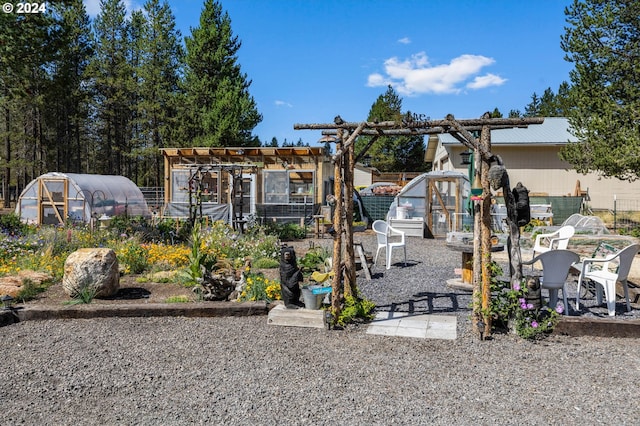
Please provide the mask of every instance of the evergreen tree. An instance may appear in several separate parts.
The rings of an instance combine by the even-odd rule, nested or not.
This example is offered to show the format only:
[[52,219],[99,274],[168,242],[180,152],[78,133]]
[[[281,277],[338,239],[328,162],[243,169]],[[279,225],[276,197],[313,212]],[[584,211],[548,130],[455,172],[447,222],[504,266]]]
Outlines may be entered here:
[[[367,155],[371,157],[370,165],[383,172],[416,171],[423,171],[427,168],[424,160],[425,150],[424,137],[420,135],[416,136],[380,136],[367,151]],[[388,86],[387,91],[376,100],[369,111],[368,121],[376,122],[383,121],[402,121],[403,116],[402,109],[402,101],[392,87]],[[362,136],[357,139],[355,153],[360,153],[369,142],[372,137]]]
[[122,174],[124,158],[130,137],[131,68],[127,56],[128,38],[125,6],[122,0],[101,0],[101,10],[94,23],[94,28],[97,42],[94,56],[89,68],[89,72],[93,86],[94,94],[94,130],[97,143],[93,153],[93,158],[88,159],[94,166],[94,172],[105,174]]
[[579,143],[567,144],[561,151],[561,158],[570,163],[581,173],[596,171],[606,176],[632,181],[639,177],[640,163],[640,121],[637,116],[640,109],[640,12],[640,2],[621,0],[576,0],[565,10],[568,26],[560,44],[566,53],[565,59],[576,66],[570,73],[572,85],[570,95],[573,107],[569,111],[569,119]]
[[273,147],[278,147],[278,141],[276,137],[272,137],[271,142],[264,146]]
[[[55,47],[55,39],[50,31],[56,28],[56,21],[50,13],[23,14],[11,13],[1,13],[0,18],[0,92],[0,108],[2,123],[0,134],[4,144],[4,151],[1,156],[4,176],[3,183],[4,206],[9,206],[9,185],[15,185],[20,189],[41,168],[46,150],[43,116],[44,97],[49,87],[47,71],[51,64]],[[16,170],[15,176],[11,170]]]
[[491,118],[502,118],[503,116],[502,114],[496,106],[493,111],[490,115],[491,115]]
[[541,115],[539,114],[541,101],[537,94],[537,93],[534,92],[531,97],[531,102],[525,107],[525,111],[524,116],[527,117],[537,117]]
[[67,3],[53,3],[49,5],[60,20],[59,26],[54,30],[57,43],[56,53],[51,70],[51,89],[47,95],[46,126],[52,139],[48,142],[50,160],[44,165],[45,170],[52,169],[59,171],[79,173],[87,169],[88,165],[84,159],[90,146],[86,133],[89,96],[85,72],[93,51],[93,42],[89,18],[82,0],[72,0]]
[[183,124],[189,127],[185,133],[189,140],[185,141],[193,145],[216,146],[253,146],[260,141],[250,135],[253,129],[263,118],[258,112],[255,102],[248,91],[251,82],[241,71],[236,55],[241,45],[237,37],[233,35],[229,13],[223,13],[220,3],[214,0],[206,0],[200,18],[199,27],[192,28],[191,36],[185,39],[186,48],[184,89],[186,94]]
[[139,133],[137,142],[131,156],[138,161],[135,176],[142,186],[160,186],[162,182],[161,164],[157,149],[172,146],[174,134],[173,129],[179,126],[177,114],[178,106],[179,77],[184,53],[180,42],[181,34],[175,28],[175,19],[167,2],[158,0],[148,0],[144,6],[146,24],[141,42],[142,57],[139,66],[139,90],[140,98],[138,103],[139,125]]

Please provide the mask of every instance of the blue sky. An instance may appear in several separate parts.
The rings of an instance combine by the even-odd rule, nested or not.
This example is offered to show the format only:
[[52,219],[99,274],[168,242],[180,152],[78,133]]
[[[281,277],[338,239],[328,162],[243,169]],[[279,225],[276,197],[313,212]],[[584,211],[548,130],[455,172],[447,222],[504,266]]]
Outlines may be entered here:
[[[556,93],[561,81],[568,81],[572,64],[565,61],[559,42],[566,25],[564,10],[572,1],[568,0],[316,0],[221,0],[222,7],[230,16],[234,33],[242,43],[237,60],[252,83],[250,90],[264,119],[253,131],[265,142],[276,136],[279,142],[303,140],[314,146],[321,132],[292,130],[294,123],[330,123],[337,114],[347,121],[363,121],[377,98],[390,83],[403,99],[403,109],[439,120],[450,113],[459,118],[475,118],[496,107],[506,116],[511,109],[524,110],[534,92],[541,95],[548,86]],[[203,4],[201,0],[169,0],[177,25],[183,36],[190,35],[190,28],[198,26]],[[94,17],[98,10],[98,0],[85,0],[89,14]],[[126,0],[129,10],[141,7],[142,0]]]

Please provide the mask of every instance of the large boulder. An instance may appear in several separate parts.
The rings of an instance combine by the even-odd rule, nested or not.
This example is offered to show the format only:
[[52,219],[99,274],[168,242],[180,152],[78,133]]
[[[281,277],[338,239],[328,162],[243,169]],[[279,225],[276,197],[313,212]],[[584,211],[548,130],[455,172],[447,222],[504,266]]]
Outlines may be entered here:
[[119,273],[117,257],[113,250],[105,248],[84,248],[71,253],[66,259],[64,267],[64,273],[62,284],[64,290],[70,297],[77,297],[86,288],[90,288],[95,291],[94,297],[107,297],[115,295],[119,289]]

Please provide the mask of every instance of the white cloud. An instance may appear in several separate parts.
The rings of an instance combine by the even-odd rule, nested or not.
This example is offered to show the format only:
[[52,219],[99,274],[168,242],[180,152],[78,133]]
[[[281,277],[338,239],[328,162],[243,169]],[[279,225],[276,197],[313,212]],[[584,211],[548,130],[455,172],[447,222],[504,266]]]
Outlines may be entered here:
[[411,39],[408,37],[404,37],[398,40],[398,42],[402,44],[409,44],[411,43]]
[[487,74],[483,76],[475,76],[485,67],[491,65],[495,62],[492,58],[478,55],[462,55],[452,60],[449,64],[432,65],[424,52],[420,52],[402,61],[395,57],[389,58],[384,62],[385,74],[376,73],[369,75],[367,83],[368,87],[376,87],[390,85],[402,95],[415,95],[428,93],[433,94],[452,94],[460,93],[463,88],[472,89],[479,89],[502,84],[507,80],[493,74]]
[[473,81],[467,84],[466,88],[473,89],[480,89],[492,86],[498,86],[504,84],[507,80],[500,77],[496,75],[490,73],[483,76],[479,76],[475,77]]
[[277,107],[285,106],[290,108],[294,106],[290,103],[285,101],[280,100],[276,100],[274,103]]

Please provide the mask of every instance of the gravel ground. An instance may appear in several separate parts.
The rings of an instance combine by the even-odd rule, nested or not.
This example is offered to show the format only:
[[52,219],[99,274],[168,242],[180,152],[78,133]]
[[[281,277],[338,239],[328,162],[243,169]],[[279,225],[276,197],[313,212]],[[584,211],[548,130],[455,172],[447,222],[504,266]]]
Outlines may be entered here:
[[[29,321],[0,329],[4,341],[0,350],[5,365],[0,396],[1,424],[94,425],[153,425],[214,424],[247,425],[306,424],[322,425],[457,424],[465,425],[524,424],[639,424],[634,399],[640,375],[640,344],[634,339],[552,336],[540,342],[528,342],[511,335],[496,335],[491,341],[479,342],[470,334],[468,293],[448,290],[443,284],[460,262],[460,253],[447,251],[443,241],[408,239],[408,267],[397,264],[389,270],[377,267],[372,281],[359,281],[362,292],[378,304],[378,309],[449,314],[458,316],[458,340],[452,341],[366,335],[364,325],[340,331],[267,325],[266,317],[189,318],[122,318],[82,320]],[[371,235],[359,237],[368,249],[375,247]]]

